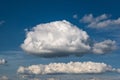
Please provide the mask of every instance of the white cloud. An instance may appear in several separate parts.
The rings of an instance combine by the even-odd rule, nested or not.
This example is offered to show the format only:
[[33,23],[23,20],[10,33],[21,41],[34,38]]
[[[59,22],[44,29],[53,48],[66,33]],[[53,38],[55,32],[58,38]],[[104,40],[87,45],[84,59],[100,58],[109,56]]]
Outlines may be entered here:
[[99,16],[94,18],[93,14],[87,14],[89,15],[85,15],[80,21],[84,23],[87,23],[98,22],[109,18],[109,15],[105,14],[103,14]]
[[[61,21],[56,21],[44,24],[40,24],[34,27],[33,28],[33,29],[29,31],[30,30],[26,29],[26,39],[25,39],[23,44],[21,44],[21,48],[25,51],[30,54],[42,56],[40,57],[58,57],[62,56],[77,55],[81,55],[81,54],[93,52],[97,54],[101,54],[109,52],[114,50],[115,48],[115,41],[110,40],[106,40],[102,42],[93,44],[94,43],[90,43],[89,38],[90,38],[88,34],[84,31],[80,29],[76,26],[65,20]],[[101,15],[100,17],[97,17],[96,21],[99,20],[105,19],[105,15]],[[88,45],[91,44],[93,45]],[[91,14],[90,16],[92,16]]]
[[107,53],[108,52],[112,51],[116,49],[116,42],[111,40],[107,40],[97,43],[95,43],[93,47],[93,52],[99,54]]
[[62,63],[51,63],[47,65],[41,65],[43,64],[37,65],[33,65],[26,67],[22,67],[24,66],[19,67],[17,71],[19,74],[40,74],[38,75],[45,74],[50,74],[63,73],[70,74],[70,73],[74,74],[85,73],[103,73],[108,71],[115,72],[120,72],[120,69],[116,69],[111,67],[111,66],[104,63],[90,62],[91,61],[87,62],[76,62]]
[[86,26],[93,28],[102,28],[115,26],[119,26],[120,24],[120,18],[112,20],[113,19],[109,19],[110,16],[106,14],[103,14],[97,17],[95,17],[91,14],[87,15],[85,15],[80,21],[84,23],[85,23],[89,24]]
[[89,51],[91,47],[89,45],[88,38],[89,38],[88,34],[84,31],[80,29],[74,25],[69,22],[65,20],[61,21],[57,21],[44,24],[40,24],[34,27],[33,28],[32,30],[28,31],[27,31],[26,35],[26,39],[25,39],[23,44],[21,46],[22,49],[29,53],[34,54],[40,55],[43,56],[67,56],[73,54],[79,54],[84,53]]
[[5,64],[8,62],[4,59],[0,59],[0,65]]
[[78,19],[78,15],[76,14],[74,14],[73,17],[74,19]]

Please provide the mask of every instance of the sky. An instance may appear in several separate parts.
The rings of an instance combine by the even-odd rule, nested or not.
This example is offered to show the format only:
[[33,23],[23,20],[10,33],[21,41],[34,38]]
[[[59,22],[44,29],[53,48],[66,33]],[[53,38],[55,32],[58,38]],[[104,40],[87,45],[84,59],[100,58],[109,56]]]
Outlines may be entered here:
[[[82,39],[79,35],[80,32],[82,33],[86,32],[87,33],[83,36],[89,36],[90,41],[87,41],[89,37],[85,37],[87,38],[83,40],[86,41],[82,44],[91,48],[96,48],[92,50],[93,54],[97,48],[96,46],[98,46],[102,48],[101,45],[105,43],[108,47],[108,51],[110,51],[113,53],[119,53],[119,49],[120,43],[119,44],[120,36],[120,31],[119,33],[120,27],[119,29],[120,24],[119,13],[120,15],[119,6],[119,1],[112,1],[114,0],[106,1],[107,0],[103,1],[90,0],[92,1],[86,0],[87,1],[79,0],[70,0],[72,1],[64,0],[58,0],[60,1],[53,0],[49,1],[45,0],[38,0],[34,1],[32,0],[26,1],[28,0],[22,1],[23,0],[19,1],[14,0],[8,1],[10,0],[1,0],[0,3],[0,11],[1,9],[0,16],[0,37],[1,35],[0,42],[0,52],[4,53],[5,52],[16,52],[18,53],[22,51],[26,51],[27,50],[22,47],[26,47],[26,42],[24,42],[28,37],[32,38],[35,36],[26,36],[28,35],[32,32],[35,34],[37,34],[33,32],[37,31],[37,29],[32,31],[33,28],[33,27],[40,26],[40,24],[44,24],[47,26],[51,26],[48,23],[52,24],[54,27],[54,24],[66,25],[67,26],[75,25],[78,29],[83,30],[81,31],[77,31],[75,35],[71,36],[71,34],[67,35],[69,33],[66,33],[66,37],[71,37],[71,39],[68,39],[69,42],[72,38],[73,36],[79,37],[77,38]],[[37,37],[41,36],[41,38],[44,38],[42,31]],[[107,52],[107,49],[103,50],[105,51],[97,52],[98,53],[103,53]],[[47,31],[53,34],[54,36],[55,32]],[[58,32],[58,36],[60,36],[62,32]],[[69,29],[72,34],[72,29],[73,28]],[[65,39],[67,39],[62,36],[61,37]],[[49,42],[50,45],[53,42]],[[44,29],[43,27],[43,31],[45,32]],[[115,51],[113,48],[115,48],[116,47]],[[76,46],[78,45],[74,45],[74,47]],[[55,47],[57,46],[53,46],[51,47]],[[56,36],[55,39],[57,39]],[[64,30],[64,25],[63,27]],[[90,45],[85,45],[88,44]],[[78,36],[77,35],[78,32]]]
[[[119,8],[119,2],[118,0],[116,1],[111,0],[109,1],[103,0],[105,1],[91,0],[92,1],[88,0],[84,1],[85,0],[70,0],[72,1],[64,0],[49,0],[51,1],[45,0],[35,0],[37,1],[29,0],[30,1],[24,0],[18,0],[20,1],[12,0],[1,0],[0,3],[0,11],[1,9],[0,16],[0,20],[1,24],[0,27],[0,37],[1,35],[0,42],[0,51],[4,51],[9,50],[9,51],[14,50],[21,50],[20,45],[23,41],[25,38],[25,34],[24,29],[29,28],[27,29],[31,29],[32,27],[41,23],[46,23],[54,21],[63,20],[67,20],[71,22],[72,24],[76,25],[81,28],[85,30],[91,37],[96,38],[100,36],[101,38],[102,39],[107,37],[112,39],[114,38],[118,40],[119,35],[119,33],[118,31],[114,31],[114,33],[110,35],[114,35],[113,37],[104,35],[101,34],[108,34],[112,32],[110,31],[106,32],[101,30],[92,30],[88,28],[85,27],[84,24],[79,23],[79,20],[73,19],[73,15],[77,15],[80,20],[85,14],[93,14],[94,16],[98,16],[104,14],[112,15],[111,18],[114,19],[118,18],[120,13]],[[101,31],[101,33],[97,32],[100,31]],[[97,34],[93,33],[96,32]],[[117,35],[118,37],[116,37]]]
[[[66,73],[92,73],[115,72],[120,72],[120,63],[118,62],[120,59],[120,42],[119,44],[120,38],[120,0],[0,0],[0,58],[4,58],[8,60],[8,64],[4,66],[0,66],[0,76],[0,80],[6,76],[1,77],[2,74],[6,74],[10,76],[16,76],[15,72],[16,73],[29,74],[33,74]],[[3,60],[0,60],[0,64],[3,64],[7,61]],[[11,74],[12,70],[14,74]],[[92,75],[87,74],[91,77]],[[88,78],[84,80],[89,80]]]

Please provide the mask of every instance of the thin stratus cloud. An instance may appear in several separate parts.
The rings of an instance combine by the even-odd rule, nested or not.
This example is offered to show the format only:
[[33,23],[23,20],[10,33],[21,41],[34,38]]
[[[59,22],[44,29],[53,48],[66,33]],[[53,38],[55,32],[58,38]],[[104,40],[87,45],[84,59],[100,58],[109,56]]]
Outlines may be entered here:
[[116,27],[120,26],[120,18],[114,19],[110,19],[110,15],[105,14],[99,15],[101,16],[94,17],[93,14],[88,14],[84,16],[80,19],[80,22],[85,23],[86,23],[88,27],[93,28],[102,28],[111,27],[115,27],[116,25]]
[[52,74],[61,73],[72,74],[70,73],[74,74],[91,73],[102,73],[110,71],[111,72],[120,72],[120,69],[116,69],[111,67],[111,66],[104,63],[100,63],[94,62],[88,61],[90,62],[76,62],[62,63],[51,63],[47,65],[41,65],[43,64],[37,65],[33,65],[26,67],[22,67],[24,66],[19,67],[17,71],[19,74],[35,74],[39,75],[44,74]]
[[90,38],[86,31],[84,31],[76,26],[65,20],[61,20],[63,21],[56,21],[48,23],[42,24],[40,24],[32,28],[32,30],[27,30],[26,35],[26,39],[25,39],[23,44],[21,44],[21,48],[28,53],[31,54],[37,55],[45,57],[54,57],[74,55],[80,55],[86,53],[90,53],[90,52],[98,54],[103,54],[114,50],[116,45],[115,42],[115,41],[110,40],[106,40],[102,42],[98,43],[93,43],[91,46],[90,39]]

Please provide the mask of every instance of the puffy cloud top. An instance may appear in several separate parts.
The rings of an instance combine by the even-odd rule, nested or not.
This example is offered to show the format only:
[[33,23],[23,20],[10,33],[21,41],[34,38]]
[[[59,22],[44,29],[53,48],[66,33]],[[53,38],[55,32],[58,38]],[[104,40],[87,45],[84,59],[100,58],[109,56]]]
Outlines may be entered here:
[[[48,23],[42,24],[40,24],[32,28],[33,29],[29,31],[28,29],[24,30],[26,31],[26,38],[21,46],[21,48],[25,51],[30,54],[38,55],[42,57],[56,57],[74,55],[80,55],[84,53],[92,53],[101,54],[109,52],[115,49],[115,41],[110,40],[106,40],[101,42],[90,45],[88,44],[92,44],[89,41],[89,35],[84,31],[80,29],[76,26],[65,20],[61,21],[56,21]],[[103,15],[101,16],[94,20],[97,21],[107,18],[106,17],[106,15]],[[92,15],[90,15],[91,18],[87,20],[88,23],[90,19],[91,21],[92,19]]]
[[21,45],[22,49],[29,53],[41,55],[46,56],[46,55],[63,56],[73,54],[73,52],[80,53],[88,52],[91,48],[88,43],[88,38],[89,38],[88,34],[84,31],[80,29],[74,25],[69,22],[65,20],[61,21],[57,21],[44,24],[40,24],[34,27],[33,28],[32,30],[28,31],[27,30],[26,38],[23,44]]
[[74,74],[79,73],[102,73],[108,71],[112,71],[119,72],[120,70],[118,69],[112,68],[111,66],[104,63],[90,62],[91,61],[87,62],[76,62],[62,63],[51,63],[47,65],[41,65],[43,64],[38,65],[34,65],[27,67],[21,67],[23,66],[19,67],[19,68],[17,72],[21,74],[48,74],[63,73],[69,73],[67,74],[72,73],[76,73]]

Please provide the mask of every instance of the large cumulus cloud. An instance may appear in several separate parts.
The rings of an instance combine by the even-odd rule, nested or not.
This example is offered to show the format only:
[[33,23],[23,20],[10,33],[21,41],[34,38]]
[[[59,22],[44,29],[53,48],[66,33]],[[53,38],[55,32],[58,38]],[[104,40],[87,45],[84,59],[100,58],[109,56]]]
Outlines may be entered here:
[[51,63],[47,65],[41,65],[43,64],[38,65],[34,65],[27,67],[22,67],[24,66],[19,67],[18,71],[16,72],[23,74],[49,74],[64,73],[69,73],[67,74],[72,73],[76,73],[74,74],[79,73],[103,73],[108,71],[115,72],[120,72],[120,69],[116,69],[111,67],[111,66],[104,63],[90,62],[91,61],[87,62],[76,62],[62,63]]
[[[24,40],[24,43],[21,46],[22,49],[28,53],[46,57],[54,57],[54,56],[68,56],[68,55],[80,55],[84,53],[90,53],[90,52],[98,53],[98,47],[100,47],[99,50],[100,51],[100,48],[101,48],[101,52],[99,52],[99,53],[104,53],[106,48],[106,49],[110,51],[114,50],[111,47],[115,45],[107,45],[108,46],[107,48],[105,47],[105,49],[103,50],[104,47],[100,47],[101,44],[104,45],[104,42],[103,43],[94,44],[90,45],[91,43],[90,43],[89,39],[90,39],[89,36],[87,33],[87,32],[82,30],[82,29],[80,29],[76,26],[65,20],[62,20],[62,21],[54,21],[55,22],[45,23],[45,24],[40,24],[32,28],[32,30],[29,31],[28,30],[26,30],[26,39]],[[104,16],[97,19],[103,19],[104,18]],[[105,44],[106,45],[106,43]]]
[[[38,25],[34,27],[33,28],[32,30],[27,32],[26,38],[23,44],[21,45],[22,49],[26,51],[27,52],[35,54],[44,55],[44,54],[51,55],[59,55],[59,56],[72,54],[74,52],[79,53],[83,53],[90,50],[91,47],[89,46],[88,41],[89,36],[88,35],[86,32],[78,28],[69,22],[65,20],[61,21],[57,21],[49,23],[43,24]],[[68,52],[70,53],[67,53]],[[58,53],[60,54],[57,54]],[[63,53],[65,54],[62,54]]]

